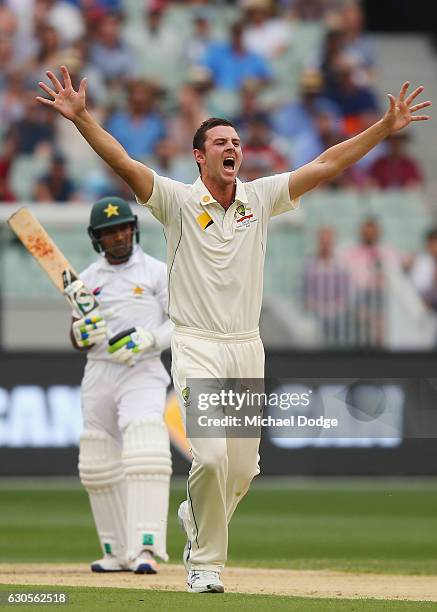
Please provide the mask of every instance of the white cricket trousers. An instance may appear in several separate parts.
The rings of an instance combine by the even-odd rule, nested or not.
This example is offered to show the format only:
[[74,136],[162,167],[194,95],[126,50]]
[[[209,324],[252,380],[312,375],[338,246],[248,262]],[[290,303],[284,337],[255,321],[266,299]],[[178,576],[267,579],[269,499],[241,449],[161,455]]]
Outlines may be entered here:
[[[191,568],[218,571],[223,567],[227,558],[228,538],[228,525],[238,503],[246,493],[254,476],[259,473],[259,437],[231,438],[191,437],[190,442],[193,459],[187,483],[188,515],[188,535],[191,545],[189,563]],[[176,326],[172,340],[172,375],[182,414],[185,420],[185,409],[182,391],[186,386],[187,379],[264,378],[264,348],[258,330],[249,333],[227,335],[184,327]]]

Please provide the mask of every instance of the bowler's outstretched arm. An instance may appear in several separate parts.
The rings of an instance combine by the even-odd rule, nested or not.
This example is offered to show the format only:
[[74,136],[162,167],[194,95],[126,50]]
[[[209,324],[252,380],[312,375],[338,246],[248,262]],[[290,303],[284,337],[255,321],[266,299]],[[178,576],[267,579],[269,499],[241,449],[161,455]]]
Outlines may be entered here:
[[72,121],[83,136],[94,150],[131,188],[141,201],[147,201],[151,196],[154,181],[153,172],[145,165],[129,157],[122,145],[99,125],[86,108],[86,92],[87,78],[82,79],[78,91],[73,89],[69,72],[65,66],[60,66],[64,82],[63,86],[53,72],[48,71],[47,75],[52,84],[52,88],[42,82],[38,84],[41,89],[53,99],[49,99],[38,96],[37,101],[52,108],[68,119]]

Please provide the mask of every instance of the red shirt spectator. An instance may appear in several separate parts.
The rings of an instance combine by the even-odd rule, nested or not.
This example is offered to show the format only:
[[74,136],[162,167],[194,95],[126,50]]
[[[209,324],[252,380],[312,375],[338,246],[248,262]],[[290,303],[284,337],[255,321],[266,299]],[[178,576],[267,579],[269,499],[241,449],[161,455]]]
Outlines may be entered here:
[[376,186],[382,189],[398,189],[413,187],[420,187],[423,182],[423,177],[420,169],[416,161],[405,152],[404,149],[407,134],[397,133],[388,139],[389,148],[387,153],[376,160],[369,170],[370,181]]
[[272,142],[272,134],[267,117],[262,114],[256,114],[248,122],[246,133],[246,140],[243,151],[244,153],[242,169],[242,173],[246,180],[252,180],[264,175],[260,173],[257,177],[250,173],[251,178],[249,179],[247,175],[248,168],[252,169],[257,168],[267,170],[267,174],[272,174],[284,172],[288,169],[288,164],[286,159]]

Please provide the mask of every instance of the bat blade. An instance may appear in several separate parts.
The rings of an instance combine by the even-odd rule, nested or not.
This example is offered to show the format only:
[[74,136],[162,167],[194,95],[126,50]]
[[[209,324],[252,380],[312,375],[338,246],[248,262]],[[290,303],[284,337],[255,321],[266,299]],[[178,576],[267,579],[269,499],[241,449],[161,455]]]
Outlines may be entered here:
[[43,269],[60,293],[63,293],[64,287],[64,272],[69,270],[76,279],[78,275],[64,255],[57,246],[40,223],[28,208],[21,208],[8,219],[8,224],[20,240],[25,247]]
[[[99,306],[95,297],[83,284],[79,279],[79,276],[65,256],[30,210],[26,208],[21,208],[8,219],[8,224],[28,251],[40,265],[59,292],[64,295],[68,303],[78,312],[79,316],[84,316]],[[63,291],[68,287],[67,293]]]

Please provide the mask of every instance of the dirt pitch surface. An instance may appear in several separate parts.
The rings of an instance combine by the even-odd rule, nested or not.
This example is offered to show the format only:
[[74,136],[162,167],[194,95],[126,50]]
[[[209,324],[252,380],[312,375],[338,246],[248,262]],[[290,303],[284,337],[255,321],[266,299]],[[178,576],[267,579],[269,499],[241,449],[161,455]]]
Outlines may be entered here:
[[[239,568],[228,568],[222,573],[226,591],[230,592],[328,598],[374,598],[379,599],[437,601],[437,576],[386,575],[376,574],[358,574],[324,570],[313,571]],[[128,572],[105,574],[92,574],[88,566],[83,564],[0,564],[0,584],[90,586],[180,591],[185,589],[185,573],[182,566],[162,564],[160,574],[148,576],[135,575]]]

